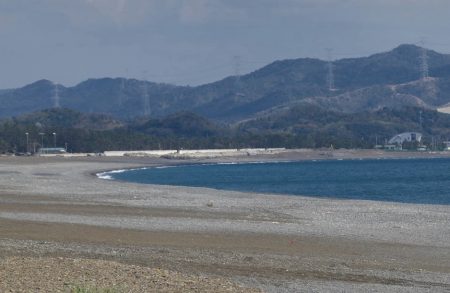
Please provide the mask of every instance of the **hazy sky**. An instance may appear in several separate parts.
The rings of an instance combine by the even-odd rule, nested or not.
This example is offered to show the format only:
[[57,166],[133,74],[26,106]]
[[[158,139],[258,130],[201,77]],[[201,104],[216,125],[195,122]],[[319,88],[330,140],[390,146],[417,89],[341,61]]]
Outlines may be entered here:
[[450,52],[450,0],[444,0],[0,0],[0,88],[16,87],[44,78],[69,86],[89,78],[122,76],[185,85],[195,85],[217,80],[235,73],[234,56],[240,56],[240,73],[246,73],[278,59],[306,57],[326,58],[325,47],[333,48],[333,57],[337,59],[365,55],[390,49],[402,43],[417,43],[425,37],[427,47],[446,53]]

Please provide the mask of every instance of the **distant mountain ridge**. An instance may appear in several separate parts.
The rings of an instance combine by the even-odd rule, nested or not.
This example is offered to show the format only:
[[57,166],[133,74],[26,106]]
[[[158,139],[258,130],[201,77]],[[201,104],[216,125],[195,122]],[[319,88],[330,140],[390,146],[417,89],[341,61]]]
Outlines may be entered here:
[[[10,117],[54,107],[55,101],[57,96],[60,106],[85,113],[101,113],[128,120],[141,116],[157,118],[182,111],[190,111],[217,122],[233,123],[258,117],[272,109],[302,105],[314,105],[321,108],[346,113],[356,113],[366,111],[374,111],[385,108],[398,108],[409,106],[435,109],[450,103],[450,58],[449,54],[442,54],[426,49],[430,78],[421,81],[420,59],[424,49],[414,45],[402,45],[390,51],[365,57],[336,60],[333,64],[335,90],[329,91],[327,84],[327,62],[317,59],[305,58],[276,61],[251,73],[238,77],[231,76],[219,81],[195,87],[164,84],[133,79],[113,78],[90,79],[72,87],[57,86],[57,95],[55,86],[51,81],[41,80],[18,89],[0,91],[0,117]],[[145,104],[145,97],[148,97],[148,110]]]

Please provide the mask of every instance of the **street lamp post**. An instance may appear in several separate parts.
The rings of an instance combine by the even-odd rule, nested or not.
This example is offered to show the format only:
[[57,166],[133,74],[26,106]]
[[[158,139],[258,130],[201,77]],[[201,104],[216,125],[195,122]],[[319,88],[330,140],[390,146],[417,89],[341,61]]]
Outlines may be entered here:
[[54,146],[56,149],[56,132],[53,132],[54,142]]
[[27,132],[25,133],[26,137],[26,153],[29,153],[29,133]]
[[44,137],[45,133],[39,133],[39,134],[41,137],[41,149],[44,148]]

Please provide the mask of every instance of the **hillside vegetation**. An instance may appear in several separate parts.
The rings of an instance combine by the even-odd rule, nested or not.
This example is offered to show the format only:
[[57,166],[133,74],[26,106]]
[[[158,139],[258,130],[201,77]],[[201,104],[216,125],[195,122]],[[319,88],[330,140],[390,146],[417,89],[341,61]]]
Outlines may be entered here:
[[[431,78],[422,81],[419,65],[419,60],[425,49],[412,45],[402,45],[390,51],[366,57],[337,60],[333,62],[336,89],[330,92],[327,87],[327,62],[317,59],[305,58],[276,61],[251,73],[238,77],[231,76],[216,82],[195,87],[170,85],[132,79],[116,78],[90,79],[72,87],[57,86],[60,106],[84,113],[104,113],[116,118],[130,120],[144,116],[156,119],[182,111],[192,112],[217,122],[233,123],[257,117],[260,113],[282,106],[296,105],[301,102],[340,112],[351,113],[366,111],[376,111],[385,107],[398,108],[405,106],[421,107],[435,109],[450,103],[450,55],[440,54],[430,50],[426,50],[428,58]],[[50,108],[55,104],[56,86],[46,79],[17,89],[0,91],[0,117],[11,117]],[[146,114],[145,97],[148,97],[149,107]]]
[[[231,77],[212,83],[195,87],[170,85],[132,79],[116,78],[90,79],[72,87],[66,87],[44,80],[16,89],[0,90],[0,152],[26,152],[43,146],[56,146],[68,146],[68,151],[85,152],[100,152],[105,150],[150,149],[273,147],[325,147],[370,148],[401,132],[412,131],[423,132],[425,142],[450,140],[450,116],[436,111],[450,106],[450,56],[412,45],[402,45],[390,51],[366,57],[337,60],[333,62],[336,89],[329,90],[327,86],[327,62],[309,58],[276,61],[251,73],[238,77]],[[425,52],[428,57],[430,77],[422,79],[418,61]],[[25,133],[28,133],[29,144],[27,149]]]
[[311,148],[329,147],[344,148],[372,148],[377,142],[381,143],[398,133],[409,131],[418,131],[424,134],[425,144],[434,141],[444,141],[450,139],[450,115],[431,110],[411,107],[396,109],[385,108],[378,111],[352,114],[329,111],[313,105],[299,105],[297,106],[272,112],[260,117],[233,125],[218,124],[196,114],[188,112],[181,112],[158,119],[141,119],[126,123],[118,121],[106,115],[85,114],[65,109],[52,109],[0,121],[0,153],[27,152],[25,132],[29,139],[28,151],[38,150],[41,146],[54,146],[54,133],[56,133],[56,147],[67,147],[70,152],[102,152],[106,150],[180,149],[264,147]]

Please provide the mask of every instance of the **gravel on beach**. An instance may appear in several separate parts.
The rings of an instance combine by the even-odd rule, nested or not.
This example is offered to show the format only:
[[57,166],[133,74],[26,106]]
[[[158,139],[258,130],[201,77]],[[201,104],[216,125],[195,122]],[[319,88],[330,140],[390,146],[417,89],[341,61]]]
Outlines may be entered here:
[[87,292],[162,292],[210,292],[221,293],[229,292],[256,293],[262,291],[241,287],[225,279],[203,276],[187,275],[162,269],[149,268],[109,261],[85,259],[51,258],[40,258],[11,257],[0,260],[0,292],[86,292],[80,290],[92,290]]
[[342,150],[337,151],[304,150],[276,156],[177,160],[154,158],[105,157],[74,158],[0,157],[0,292],[69,292],[73,288],[110,289],[114,292],[260,292],[239,285],[271,292],[445,292],[450,290],[450,206],[412,204],[274,195],[172,186],[147,185],[97,179],[95,172],[148,166],[224,162],[380,158],[399,156],[406,159],[412,156],[449,157],[450,153],[421,153]]

